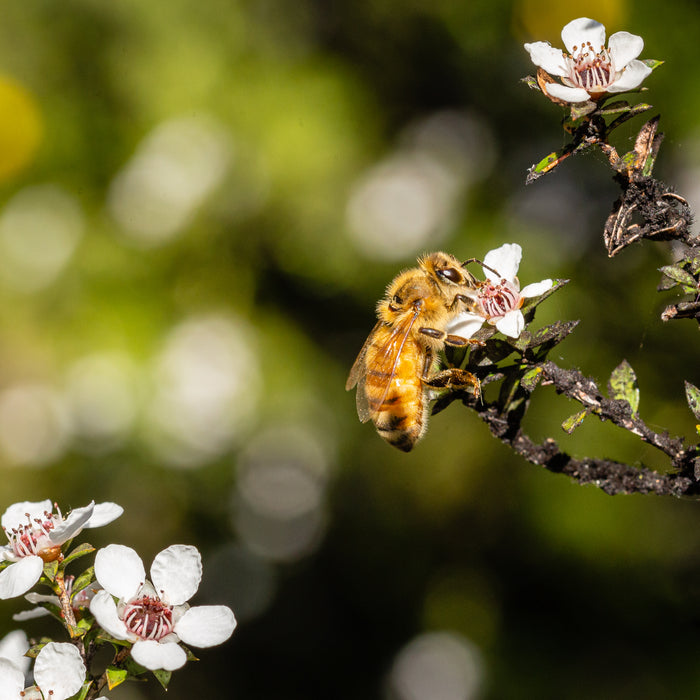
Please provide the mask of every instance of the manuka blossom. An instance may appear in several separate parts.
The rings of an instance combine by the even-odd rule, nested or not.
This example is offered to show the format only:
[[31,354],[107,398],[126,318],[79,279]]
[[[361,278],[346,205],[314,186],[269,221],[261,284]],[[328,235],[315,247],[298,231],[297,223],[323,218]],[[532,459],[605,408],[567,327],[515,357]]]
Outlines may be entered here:
[[0,659],[8,661],[18,669],[23,675],[27,674],[30,664],[30,659],[25,655],[29,648],[29,645],[26,633],[21,630],[15,630],[4,636],[0,641]]
[[517,338],[524,328],[524,318],[520,309],[525,299],[538,296],[549,290],[554,285],[551,279],[528,285],[521,291],[517,273],[523,254],[520,245],[513,243],[504,245],[487,253],[484,259],[484,270],[487,280],[478,286],[476,301],[476,310],[459,314],[448,326],[447,333],[468,337],[471,337],[485,320],[506,336]]
[[196,548],[188,545],[173,545],[156,555],[150,570],[152,583],[146,579],[145,570],[141,559],[133,549],[120,545],[112,544],[98,551],[95,561],[95,573],[97,580],[104,590],[98,591],[90,603],[90,609],[99,625],[115,639],[133,642],[131,654],[135,661],[149,670],[176,670],[185,664],[187,656],[179,642],[198,647],[208,647],[220,644],[227,640],[235,629],[236,621],[232,610],[225,606],[190,606],[186,603],[197,591],[202,575],[201,556]]
[[96,505],[92,502],[87,506],[72,510],[65,518],[57,507],[53,513],[51,500],[38,502],[23,502],[14,504],[7,509],[0,520],[3,529],[8,538],[9,544],[0,549],[0,561],[12,563],[0,572],[0,599],[8,599],[24,594],[39,581],[45,564],[61,558],[61,546],[81,532],[83,528],[99,527],[108,523],[120,516],[124,509],[113,503],[104,503]]
[[25,689],[24,673],[8,660],[0,657],[0,697],[4,700],[65,700],[75,695],[81,688],[86,676],[86,670],[78,650],[74,645],[67,643],[58,643],[50,642],[43,647],[37,656],[34,667],[34,678],[36,685]]
[[578,103],[598,99],[608,93],[620,93],[636,89],[653,70],[637,58],[643,49],[645,43],[641,37],[625,31],[618,32],[610,36],[607,49],[605,45],[605,27],[597,21],[584,17],[573,20],[562,29],[561,36],[568,54],[551,46],[548,42],[541,41],[524,45],[533,63],[551,76],[559,76],[562,84],[548,81],[543,88],[548,96],[565,102]]

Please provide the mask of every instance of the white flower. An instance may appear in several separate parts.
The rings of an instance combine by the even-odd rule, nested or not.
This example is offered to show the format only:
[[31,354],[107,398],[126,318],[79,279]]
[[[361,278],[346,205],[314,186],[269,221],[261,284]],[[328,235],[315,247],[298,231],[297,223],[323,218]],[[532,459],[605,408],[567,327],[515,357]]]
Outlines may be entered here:
[[61,545],[74,537],[85,528],[97,527],[107,524],[121,515],[123,509],[115,503],[104,503],[96,505],[92,502],[87,506],[72,510],[65,519],[58,508],[53,513],[51,500],[38,502],[23,502],[14,504],[7,509],[0,520],[3,529],[10,543],[0,549],[0,560],[13,563],[0,572],[0,599],[7,599],[24,594],[40,580],[44,563],[53,561],[61,557]]
[[186,663],[186,652],[179,646],[178,641],[197,647],[209,647],[223,643],[230,637],[237,624],[232,610],[225,606],[198,606],[190,608],[187,602],[197,591],[202,575],[201,556],[196,548],[188,545],[173,545],[156,555],[150,570],[152,584],[147,580],[142,560],[132,548],[113,544],[98,551],[95,561],[95,575],[104,590],[98,592],[91,602],[90,609],[99,625],[114,638],[134,642],[131,653],[134,660],[149,670],[165,669],[172,672]]
[[43,647],[37,656],[34,667],[34,678],[37,685],[24,689],[24,674],[6,659],[0,658],[0,697],[4,700],[30,700],[35,698],[39,700],[65,700],[76,694],[81,688],[86,676],[86,671],[78,649],[72,644],[50,642]]
[[28,640],[25,632],[21,630],[16,630],[7,634],[0,641],[0,658],[10,661],[16,668],[26,675],[29,669],[30,659],[25,655],[29,648]]
[[519,281],[516,275],[522,258],[522,250],[520,245],[513,243],[504,245],[487,253],[483,261],[485,273],[488,279],[478,287],[476,300],[479,312],[465,312],[458,315],[449,325],[447,330],[449,334],[471,336],[485,320],[496,327],[500,332],[507,336],[517,338],[524,328],[524,318],[520,308],[526,298],[539,296],[554,286],[551,279],[528,285],[520,291]]
[[576,19],[566,25],[561,32],[562,39],[569,53],[554,48],[547,42],[541,41],[524,45],[533,63],[551,75],[561,78],[563,85],[555,82],[546,84],[546,93],[550,96],[567,102],[576,103],[600,98],[607,93],[620,93],[636,89],[651,72],[650,68],[637,58],[643,49],[644,43],[641,37],[625,31],[618,32],[610,36],[607,49],[605,45],[605,26],[586,17]]

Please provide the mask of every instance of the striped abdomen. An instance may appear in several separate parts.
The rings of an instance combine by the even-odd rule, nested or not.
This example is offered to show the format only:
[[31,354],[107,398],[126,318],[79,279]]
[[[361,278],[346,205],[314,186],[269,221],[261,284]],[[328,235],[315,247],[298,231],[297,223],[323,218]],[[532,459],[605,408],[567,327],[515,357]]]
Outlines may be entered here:
[[392,445],[406,452],[410,451],[427,429],[427,404],[421,377],[423,366],[423,354],[416,348],[404,349],[393,376],[376,365],[367,371],[365,379],[365,390],[369,405],[372,420],[379,434]]

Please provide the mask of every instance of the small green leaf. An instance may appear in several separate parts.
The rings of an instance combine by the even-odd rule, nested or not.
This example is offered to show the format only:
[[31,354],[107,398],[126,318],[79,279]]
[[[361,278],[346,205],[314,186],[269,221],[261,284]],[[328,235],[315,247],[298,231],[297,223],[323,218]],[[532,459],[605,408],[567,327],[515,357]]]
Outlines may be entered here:
[[85,700],[92,685],[92,681],[86,681],[83,685],[81,689],[77,695],[71,696],[72,700]]
[[43,574],[52,584],[55,580],[58,569],[59,562],[56,560],[44,563],[43,570]]
[[529,88],[534,90],[541,91],[539,86],[535,77],[529,75],[521,79],[521,82],[524,82]]
[[530,345],[532,341],[532,336],[530,332],[524,329],[518,338],[509,339],[510,344],[514,347],[522,352],[526,350]]
[[107,679],[108,690],[111,690],[127,680],[129,676],[127,669],[111,666],[109,666],[105,672]]
[[514,349],[510,344],[502,340],[496,338],[486,341],[485,346],[472,351],[470,360],[470,364],[482,367],[487,367],[495,364],[504,359],[513,353]]
[[72,592],[72,596],[81,591],[94,582],[95,578],[94,571],[94,567],[90,567],[73,580]]
[[167,690],[168,685],[170,681],[172,674],[171,672],[160,669],[152,672],[154,676],[160,683],[164,690]]
[[532,392],[536,387],[542,376],[542,368],[539,366],[532,368],[525,372],[521,379],[521,386],[529,392]]
[[73,561],[81,557],[91,553],[95,551],[94,547],[88,543],[83,543],[77,547],[65,557],[62,564],[62,568],[65,569],[66,566]]
[[665,63],[661,60],[651,59],[641,59],[642,64],[643,63],[653,71]]
[[625,400],[630,406],[633,417],[637,415],[638,411],[640,395],[636,376],[634,371],[627,361],[623,360],[612,372],[608,385],[611,398],[618,400]]
[[592,113],[597,109],[597,103],[592,101],[586,101],[588,102],[577,103],[573,103],[570,108],[570,121],[575,122]]
[[688,404],[696,419],[700,420],[700,389],[686,381],[685,384],[685,391]]
[[538,175],[548,172],[557,162],[561,158],[563,153],[553,152],[544,157],[543,159],[533,166],[531,172]]
[[573,321],[565,322],[559,321],[555,323],[541,328],[531,334],[531,339],[528,345],[528,349],[533,349],[546,344],[551,348],[563,341],[574,329],[578,325],[579,321]]
[[584,409],[566,419],[562,424],[562,428],[566,433],[571,434],[575,429],[581,425],[583,421],[589,413],[588,409]]
[[692,275],[681,267],[677,265],[670,265],[659,268],[659,271],[678,284],[697,289],[698,283]]
[[630,110],[631,109],[629,103],[626,101],[617,101],[606,105],[599,110],[598,114],[605,116],[618,115]]

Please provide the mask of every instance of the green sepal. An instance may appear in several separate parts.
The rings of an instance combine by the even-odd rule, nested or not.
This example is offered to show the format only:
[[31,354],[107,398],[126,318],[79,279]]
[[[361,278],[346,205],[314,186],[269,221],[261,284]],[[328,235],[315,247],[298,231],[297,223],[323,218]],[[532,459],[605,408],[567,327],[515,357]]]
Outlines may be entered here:
[[567,434],[571,434],[576,428],[580,426],[589,413],[590,410],[584,409],[566,419],[562,424],[562,428]]
[[129,673],[127,669],[113,666],[109,666],[105,671],[107,682],[107,686],[110,691],[125,681],[129,679]]
[[66,555],[63,561],[62,566],[64,569],[70,563],[82,557],[95,551],[94,547],[88,543],[83,543],[74,549],[73,551]]
[[618,400],[624,400],[630,405],[632,416],[636,416],[638,412],[640,396],[639,389],[635,372],[626,360],[623,360],[612,372],[608,385],[611,398]]
[[167,691],[168,685],[171,679],[172,672],[161,669],[152,671],[153,676],[155,677],[163,688],[163,689]]
[[685,384],[685,391],[688,404],[696,419],[700,420],[700,390],[694,385],[686,381]]

